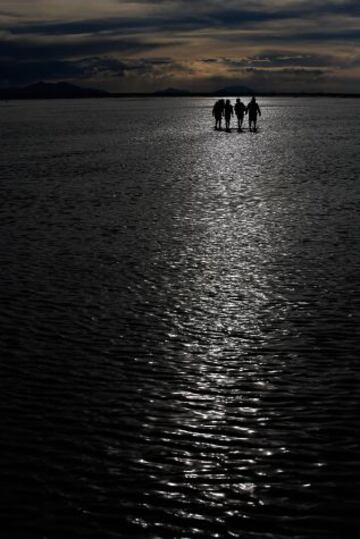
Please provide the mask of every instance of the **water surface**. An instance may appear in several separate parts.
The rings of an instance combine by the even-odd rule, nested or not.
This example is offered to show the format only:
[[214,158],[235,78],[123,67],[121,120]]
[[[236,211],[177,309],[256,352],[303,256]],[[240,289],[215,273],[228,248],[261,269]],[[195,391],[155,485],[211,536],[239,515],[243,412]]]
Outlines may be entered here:
[[0,511],[5,537],[48,538],[227,538],[258,539],[355,537],[353,529],[359,526],[359,325],[360,321],[359,178],[360,100],[346,99],[260,99],[263,113],[259,133],[214,132],[210,99],[158,99],[121,99],[1,103],[0,275],[2,464],[3,501]]

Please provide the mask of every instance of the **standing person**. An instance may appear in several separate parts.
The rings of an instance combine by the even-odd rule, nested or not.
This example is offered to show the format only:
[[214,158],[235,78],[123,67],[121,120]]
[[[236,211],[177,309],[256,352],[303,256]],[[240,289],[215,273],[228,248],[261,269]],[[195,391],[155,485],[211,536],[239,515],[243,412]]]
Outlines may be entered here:
[[237,117],[238,123],[238,130],[241,131],[243,122],[244,116],[246,109],[246,107],[239,97],[236,100],[235,108],[234,106],[235,113]]
[[225,118],[226,130],[229,131],[230,129],[230,125],[231,117],[232,117],[234,113],[233,111],[233,107],[231,104],[230,100],[228,99],[225,104],[224,113]]
[[222,100],[218,100],[214,105],[212,112],[212,113],[215,118],[215,128],[217,131],[217,129],[221,130],[221,125],[223,113],[223,108]]
[[[252,99],[248,105],[247,107],[247,111],[249,115],[249,127],[250,131],[256,131],[257,123],[257,119],[258,113],[260,117],[261,115],[261,111],[257,102],[256,101],[255,97],[252,97]],[[253,130],[252,128],[253,125]]]
[[221,128],[222,118],[224,114],[225,104],[223,99],[219,99],[214,105],[212,113],[215,118],[215,129],[217,129],[221,130]]
[[213,107],[212,111],[212,115],[215,119],[215,125],[214,129],[216,130],[218,127],[218,111],[219,101],[220,100],[216,101]]

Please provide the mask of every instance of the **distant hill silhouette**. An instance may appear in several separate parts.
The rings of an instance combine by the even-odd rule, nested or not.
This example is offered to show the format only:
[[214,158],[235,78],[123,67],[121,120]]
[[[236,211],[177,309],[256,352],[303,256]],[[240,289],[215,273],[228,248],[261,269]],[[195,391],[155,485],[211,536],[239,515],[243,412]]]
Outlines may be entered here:
[[246,96],[253,95],[256,93],[253,89],[246,86],[228,86],[213,92],[213,95],[218,96]]
[[193,94],[189,91],[181,89],[171,88],[167,88],[167,89],[155,91],[152,95],[157,96],[189,96]]
[[230,86],[211,92],[192,92],[187,90],[172,88],[168,88],[164,90],[160,90],[152,93],[152,95],[157,96],[194,96],[198,95],[221,96],[246,96],[253,95],[256,93],[253,89],[246,86]]
[[111,93],[101,90],[90,88],[84,88],[65,82],[49,83],[43,82],[39,82],[25,87],[0,88],[0,99],[53,99],[76,98],[113,97],[148,96],[163,97],[200,96],[222,96],[245,95],[253,95],[255,91],[245,86],[234,86],[228,87],[212,92],[192,92],[187,90],[169,87],[165,89],[147,93]]
[[360,97],[360,94],[356,94],[300,92],[286,92],[276,91],[266,92],[256,91],[249,87],[240,85],[232,86],[228,86],[218,90],[206,92],[194,92],[182,89],[170,88],[153,92],[134,92],[110,93],[106,91],[97,89],[80,87],[66,82],[49,83],[43,82],[39,82],[26,87],[0,88],[0,99],[4,100],[17,99],[58,99],[77,98],[132,97],[192,97],[226,97],[249,96],[255,95],[262,96],[311,97]]
[[106,91],[88,88],[84,88],[64,82],[52,83],[39,82],[22,88],[0,88],[0,99],[49,99],[78,98],[101,97],[107,97],[111,95]]

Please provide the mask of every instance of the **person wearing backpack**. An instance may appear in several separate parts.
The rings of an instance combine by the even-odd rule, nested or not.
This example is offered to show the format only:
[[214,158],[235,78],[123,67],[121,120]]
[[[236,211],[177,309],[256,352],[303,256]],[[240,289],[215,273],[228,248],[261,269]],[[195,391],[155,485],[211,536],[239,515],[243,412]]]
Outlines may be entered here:
[[256,101],[255,97],[252,97],[252,99],[248,105],[247,107],[247,111],[249,115],[249,127],[250,131],[256,131],[257,125],[257,115],[261,116],[261,111],[257,102]]
[[222,117],[223,117],[224,111],[224,106],[225,108],[224,101],[221,99],[215,103],[213,108],[212,113],[215,118],[215,130],[219,129],[220,131],[221,129]]

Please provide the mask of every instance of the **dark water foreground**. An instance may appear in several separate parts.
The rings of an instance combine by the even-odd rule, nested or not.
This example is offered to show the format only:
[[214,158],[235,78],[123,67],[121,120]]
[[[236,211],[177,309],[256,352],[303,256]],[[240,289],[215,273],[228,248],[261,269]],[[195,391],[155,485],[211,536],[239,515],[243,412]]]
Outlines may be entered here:
[[1,532],[3,538],[146,538],[155,539],[230,538],[356,538],[360,522],[359,382],[360,266],[359,168],[360,100],[265,100],[260,133],[219,133],[212,131],[211,101],[196,99],[164,99],[159,113],[159,100],[116,100],[1,104],[0,294],[1,354],[0,383],[1,415]]

